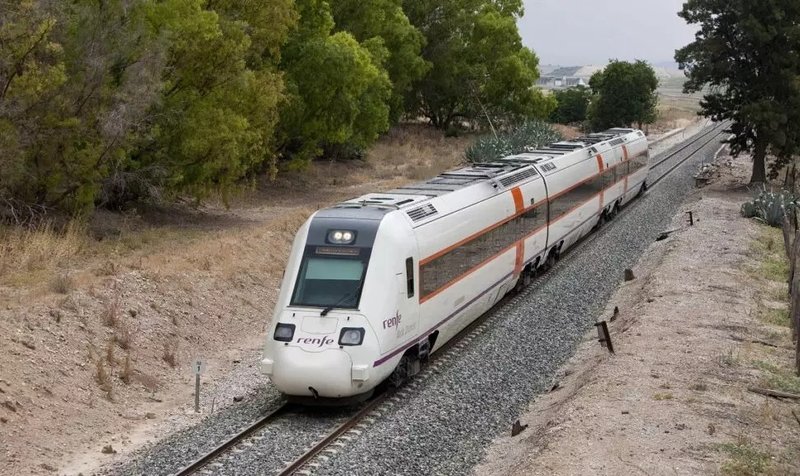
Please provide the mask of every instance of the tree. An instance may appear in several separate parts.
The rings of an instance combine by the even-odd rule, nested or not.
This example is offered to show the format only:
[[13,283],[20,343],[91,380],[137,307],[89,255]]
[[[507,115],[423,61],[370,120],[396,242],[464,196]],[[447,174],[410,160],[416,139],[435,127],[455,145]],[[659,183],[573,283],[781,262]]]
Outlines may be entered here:
[[687,92],[701,91],[706,85],[711,87],[701,103],[703,115],[718,121],[730,120],[732,137],[728,140],[733,154],[752,152],[754,161],[751,183],[766,182],[765,159],[770,148],[779,159],[776,165],[779,166],[800,149],[800,121],[798,115],[800,100],[800,85],[797,78],[800,73],[800,37],[797,33],[800,23],[800,3],[794,0],[773,0],[766,2],[756,2],[744,0],[688,0],[679,15],[689,23],[700,25],[694,42],[677,51],[675,57],[689,78],[685,86]]
[[382,66],[386,58],[378,55],[387,50],[378,48],[374,51],[360,44],[350,33],[341,31],[333,34],[334,23],[328,3],[323,0],[297,0],[297,6],[300,16],[299,28],[292,33],[283,51],[281,66],[286,76],[288,97],[281,111],[278,141],[281,153],[291,168],[302,168],[312,159],[318,157],[325,147],[345,146],[366,147],[389,127],[389,101],[392,91],[388,75]]
[[426,45],[423,49],[423,57],[432,64],[432,70],[417,84],[414,102],[409,105],[438,128],[446,129],[456,120],[480,120],[487,115],[510,122],[524,118],[545,118],[556,107],[553,97],[546,97],[534,86],[538,76],[538,59],[532,51],[522,45],[516,22],[523,14],[522,2],[518,0],[405,0],[404,9],[412,23],[425,35]]
[[224,193],[265,163],[275,163],[273,139],[279,104],[283,99],[283,78],[277,67],[279,51],[297,17],[290,0],[255,2],[188,0],[125,0],[53,2],[0,0],[3,17],[0,30],[0,197],[7,204],[15,202],[86,212],[96,205],[115,206],[147,194],[169,192],[202,197],[214,190]]
[[151,80],[144,72],[150,65],[147,41],[136,41],[143,29],[138,5],[130,7],[120,1],[98,2],[79,0],[67,3],[49,3],[27,0],[16,4],[8,2],[10,14],[2,26],[0,62],[11,67],[0,74],[4,79],[1,116],[14,150],[1,150],[0,156],[7,156],[17,163],[11,171],[3,170],[0,191],[21,203],[56,207],[80,213],[90,208],[110,171],[130,150],[134,128],[153,95],[143,94]]
[[642,125],[654,122],[656,115],[658,80],[653,69],[645,61],[628,62],[613,60],[607,65],[605,69],[594,74],[590,79],[590,86],[594,95],[588,114],[593,128],[597,130],[612,127],[637,125],[640,129]]
[[[4,17],[0,25],[0,196],[4,201],[4,209],[12,198],[18,198],[31,203],[37,187],[38,177],[32,177],[33,149],[37,141],[37,132],[44,126],[41,112],[48,100],[67,80],[61,45],[52,40],[56,23],[55,17],[47,12],[34,1],[1,1]],[[26,185],[30,188],[25,192]]]
[[[162,74],[163,92],[158,106],[151,115],[152,125],[132,159],[132,168],[144,167],[165,172],[167,188],[177,192],[188,193],[199,199],[213,191],[226,193],[257,168],[274,163],[276,155],[272,147],[273,135],[278,122],[279,107],[284,97],[283,79],[275,66],[278,50],[286,38],[295,18],[288,2],[260,3],[238,8],[236,2],[220,2],[218,10],[208,9],[215,4],[200,0],[168,0],[150,4],[146,15],[153,34],[168,41],[167,65]],[[273,31],[268,33],[261,22],[266,22]]]
[[592,96],[591,90],[585,86],[579,85],[579,86],[562,90],[555,91],[554,96],[557,102],[557,107],[550,116],[551,121],[564,124],[584,122],[587,118],[588,109]]
[[335,30],[349,32],[362,44],[376,55],[385,58],[384,66],[392,83],[392,95],[389,102],[391,121],[395,123],[406,110],[406,97],[411,94],[413,84],[424,76],[431,66],[422,58],[421,51],[426,39],[411,23],[402,9],[402,2],[398,0],[377,0],[366,2],[359,0],[331,0],[330,4],[335,24]]

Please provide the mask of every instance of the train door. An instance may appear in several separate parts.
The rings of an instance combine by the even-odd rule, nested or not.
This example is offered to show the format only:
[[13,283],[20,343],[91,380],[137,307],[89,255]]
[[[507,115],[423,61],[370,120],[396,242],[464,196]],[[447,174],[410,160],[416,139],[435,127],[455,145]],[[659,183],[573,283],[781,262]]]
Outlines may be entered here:
[[419,310],[417,293],[418,283],[418,264],[413,256],[404,257],[403,271],[395,276],[398,293],[397,298],[397,313],[396,317],[398,321],[398,339],[402,341],[414,334],[418,332],[417,325],[419,321],[418,310]]

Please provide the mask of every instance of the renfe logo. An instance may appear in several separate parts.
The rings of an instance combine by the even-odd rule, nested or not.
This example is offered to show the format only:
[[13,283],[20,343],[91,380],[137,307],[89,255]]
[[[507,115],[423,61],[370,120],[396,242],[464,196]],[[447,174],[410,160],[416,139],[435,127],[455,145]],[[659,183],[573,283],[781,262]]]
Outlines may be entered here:
[[402,317],[398,309],[395,316],[390,318],[383,321],[383,328],[385,329],[394,327],[398,327],[401,323]]
[[296,343],[300,344],[316,346],[317,348],[321,348],[325,345],[329,345],[334,343],[334,339],[333,339],[328,336],[323,337],[318,337],[313,338],[309,337],[306,338],[300,337],[296,340]]

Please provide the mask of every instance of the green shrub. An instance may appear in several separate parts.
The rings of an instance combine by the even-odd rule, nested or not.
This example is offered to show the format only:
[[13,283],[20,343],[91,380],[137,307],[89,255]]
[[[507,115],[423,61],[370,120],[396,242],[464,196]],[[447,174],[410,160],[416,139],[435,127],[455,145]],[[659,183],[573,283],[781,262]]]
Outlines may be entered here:
[[465,152],[465,159],[473,163],[494,161],[507,156],[522,153],[533,150],[546,144],[561,140],[562,136],[548,123],[540,121],[527,121],[522,124],[506,132],[500,134],[496,137],[483,137],[476,140]]

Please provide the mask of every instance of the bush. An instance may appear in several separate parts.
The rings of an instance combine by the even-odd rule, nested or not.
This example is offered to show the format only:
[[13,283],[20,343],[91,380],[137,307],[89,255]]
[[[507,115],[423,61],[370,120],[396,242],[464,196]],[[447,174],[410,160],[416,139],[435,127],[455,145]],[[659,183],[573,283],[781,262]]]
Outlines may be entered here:
[[751,201],[743,204],[741,210],[742,215],[746,218],[753,218],[774,227],[782,227],[787,210],[792,210],[798,203],[797,198],[788,191],[783,191],[775,192],[762,189],[759,194]]
[[564,124],[581,123],[587,120],[588,109],[592,95],[591,90],[585,86],[577,86],[577,87],[556,91],[554,95],[558,103],[557,107],[550,116],[550,120],[554,122]]
[[533,150],[549,143],[561,140],[562,136],[550,124],[540,121],[527,121],[522,124],[496,137],[485,137],[477,139],[465,152],[466,160],[473,163],[490,162],[508,156]]

